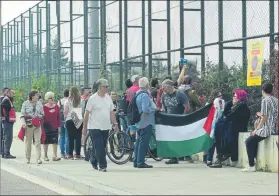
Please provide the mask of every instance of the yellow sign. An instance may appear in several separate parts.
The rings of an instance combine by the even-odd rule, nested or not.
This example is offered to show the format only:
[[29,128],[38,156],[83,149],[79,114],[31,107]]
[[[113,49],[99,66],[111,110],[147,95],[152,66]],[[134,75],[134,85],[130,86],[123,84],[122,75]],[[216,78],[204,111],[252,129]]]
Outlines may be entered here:
[[262,70],[263,58],[264,46],[264,42],[262,41],[253,41],[249,43],[248,63],[247,76],[247,86],[261,86],[262,80]]

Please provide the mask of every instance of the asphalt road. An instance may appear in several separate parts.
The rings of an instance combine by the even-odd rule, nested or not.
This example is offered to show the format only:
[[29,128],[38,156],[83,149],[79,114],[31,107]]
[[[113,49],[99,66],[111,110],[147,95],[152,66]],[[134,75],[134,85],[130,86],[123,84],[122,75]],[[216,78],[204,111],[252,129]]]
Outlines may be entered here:
[[59,194],[43,187],[33,183],[27,180],[14,175],[5,171],[1,169],[1,192],[0,190],[1,195],[59,195]]

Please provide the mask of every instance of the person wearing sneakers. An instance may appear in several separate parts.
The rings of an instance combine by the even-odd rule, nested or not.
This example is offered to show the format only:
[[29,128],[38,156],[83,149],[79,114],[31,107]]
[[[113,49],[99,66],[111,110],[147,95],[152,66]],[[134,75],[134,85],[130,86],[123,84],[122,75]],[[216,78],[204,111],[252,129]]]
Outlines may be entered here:
[[90,162],[93,168],[97,170],[99,165],[99,171],[106,172],[107,170],[106,151],[106,147],[109,131],[112,127],[112,122],[114,125],[114,130],[117,131],[119,130],[117,121],[115,116],[114,107],[111,97],[108,94],[108,81],[105,79],[99,79],[96,83],[98,91],[91,96],[88,100],[85,111],[83,124],[83,128],[82,132],[85,137],[88,129],[89,135],[94,146],[90,152]]
[[63,98],[58,101],[58,105],[60,109],[60,117],[61,121],[60,130],[60,142],[59,140],[61,154],[61,158],[65,159],[68,158],[69,154],[69,147],[68,130],[66,128],[65,123],[65,119],[63,111],[64,111],[64,104],[66,99],[68,99],[69,95],[69,91],[70,90],[66,89],[64,91],[64,98]]
[[41,143],[42,131],[40,123],[37,122],[44,117],[44,112],[42,103],[38,100],[38,92],[36,91],[31,91],[29,94],[29,99],[23,103],[21,110],[21,116],[22,126],[25,130],[25,149],[26,163],[28,164],[30,163],[32,144],[33,136],[34,136],[37,158],[37,163],[40,164],[42,163],[41,158]]
[[47,100],[47,102],[43,107],[45,115],[44,118],[44,123],[43,125],[46,136],[46,139],[43,144],[44,148],[44,161],[49,161],[48,154],[48,148],[49,144],[52,144],[53,152],[53,156],[52,161],[60,161],[58,160],[62,159],[57,157],[57,151],[58,137],[60,130],[61,119],[60,118],[60,110],[57,104],[55,104],[54,99],[54,93],[52,92],[47,92],[45,95],[45,100]]
[[[77,87],[73,86],[74,87],[71,87],[69,91],[69,95],[68,99],[65,100],[64,105],[64,112],[66,127],[68,131],[69,145],[69,159],[81,159],[81,152],[82,126],[83,128],[82,119],[82,115],[81,98],[80,93]],[[76,153],[75,157],[73,154],[74,150],[74,144],[76,144]]]
[[[145,163],[145,156],[147,152],[154,125],[155,125],[155,112],[157,109],[155,104],[151,98],[150,87],[148,78],[144,77],[139,79],[139,84],[140,90],[136,93],[135,102],[136,105],[133,107],[137,107],[138,111],[140,115],[140,121],[136,123],[136,141],[134,149],[134,168],[153,168],[153,166]],[[133,100],[132,103],[130,104],[133,104]]]
[[263,99],[261,103],[260,121],[256,128],[252,133],[251,131],[251,135],[246,141],[246,146],[249,163],[249,165],[245,167],[242,171],[247,172],[252,172],[256,171],[255,164],[255,159],[257,155],[258,145],[259,142],[265,139],[271,135],[275,130],[276,132],[276,123],[278,120],[278,100],[276,97],[272,96],[273,86],[271,83],[267,83],[262,86],[262,91]]

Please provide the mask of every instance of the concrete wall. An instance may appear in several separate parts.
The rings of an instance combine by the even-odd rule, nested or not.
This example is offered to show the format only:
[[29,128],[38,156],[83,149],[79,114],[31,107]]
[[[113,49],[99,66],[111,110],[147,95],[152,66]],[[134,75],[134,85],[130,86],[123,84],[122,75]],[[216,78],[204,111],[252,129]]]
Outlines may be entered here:
[[[258,150],[258,157],[256,165],[257,170],[259,171],[274,172],[278,173],[278,150],[276,142],[278,142],[278,136],[271,136],[268,138],[260,142]],[[248,164],[248,160],[245,143],[245,140],[249,137],[250,133],[240,133],[239,138],[239,155],[237,167],[241,168],[246,166]],[[17,121],[14,125],[14,136],[16,139],[21,126],[21,123],[19,118],[21,113],[17,113]],[[193,155],[193,159],[201,161],[203,160],[203,153],[200,153],[196,155]],[[215,156],[216,158],[216,152],[215,154],[214,158]]]
[[[274,135],[273,135],[259,143],[257,158],[256,167],[257,171],[273,172],[278,173],[278,148],[276,142],[278,142],[278,136]],[[237,167],[242,168],[248,165],[248,158],[246,150],[245,141],[250,135],[250,133],[240,133],[239,138],[239,155]],[[203,153],[199,153],[199,154],[192,156],[196,160],[202,161],[203,159]],[[216,154],[215,152],[214,158],[216,158]]]

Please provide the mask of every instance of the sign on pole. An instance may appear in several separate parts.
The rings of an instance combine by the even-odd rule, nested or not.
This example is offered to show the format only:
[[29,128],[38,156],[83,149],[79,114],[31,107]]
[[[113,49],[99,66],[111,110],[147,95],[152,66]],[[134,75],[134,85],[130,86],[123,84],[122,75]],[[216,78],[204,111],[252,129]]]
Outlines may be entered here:
[[262,41],[253,41],[249,42],[248,64],[247,75],[247,86],[261,86],[262,80],[262,70],[263,58],[264,46],[264,42]]

